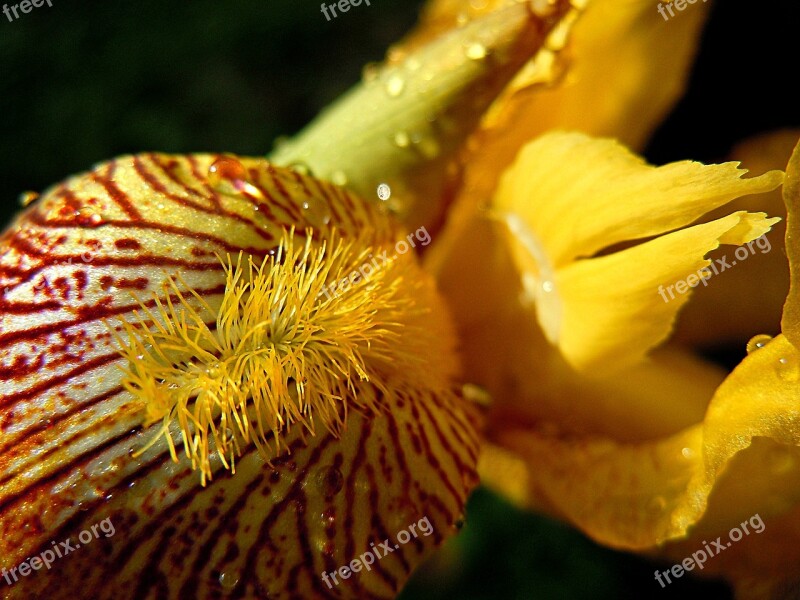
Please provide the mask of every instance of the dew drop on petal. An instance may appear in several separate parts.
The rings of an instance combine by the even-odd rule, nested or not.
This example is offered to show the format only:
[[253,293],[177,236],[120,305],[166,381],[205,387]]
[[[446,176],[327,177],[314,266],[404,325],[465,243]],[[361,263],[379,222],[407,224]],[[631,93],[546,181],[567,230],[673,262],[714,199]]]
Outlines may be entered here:
[[405,82],[401,77],[397,75],[392,75],[388,80],[386,84],[386,90],[389,96],[393,97],[397,97],[401,95],[405,88]]
[[19,195],[19,202],[22,207],[27,207],[32,203],[39,198],[39,193],[32,191],[26,191]]
[[310,167],[305,163],[297,161],[299,162],[294,162],[289,164],[288,167],[298,173],[304,175],[313,177],[313,173]]
[[796,382],[800,377],[800,367],[796,356],[791,355],[789,356],[780,358],[776,366],[777,375],[784,381],[789,382]]
[[208,175],[208,180],[212,187],[220,193],[240,195],[245,194],[258,199],[264,199],[263,194],[259,188],[250,183],[247,170],[241,162],[234,157],[224,156],[217,159],[209,166]]
[[772,340],[771,336],[763,334],[755,336],[748,341],[746,348],[748,354],[753,352],[764,347],[768,343]]
[[222,588],[226,590],[232,590],[239,583],[240,577],[239,573],[235,571],[223,571],[219,576],[219,583]]
[[342,489],[344,482],[344,477],[340,470],[334,467],[328,467],[321,470],[317,477],[317,487],[324,497],[329,498],[335,495]]
[[247,172],[245,168],[238,159],[226,156],[218,157],[209,167],[208,172],[208,179],[211,184],[215,188],[226,182],[246,181],[247,177]]
[[684,447],[681,451],[682,456],[687,459],[691,459],[692,458],[694,454],[694,450],[688,447]]
[[487,56],[487,52],[486,47],[479,43],[473,43],[468,46],[466,50],[466,54],[467,58],[474,60],[481,60]]
[[371,83],[376,80],[380,70],[380,64],[375,62],[370,62],[365,65],[362,70],[362,80],[366,83]]
[[305,200],[301,204],[304,216],[306,220],[311,227],[322,227],[330,223],[331,215],[330,209],[325,201],[319,198],[312,197]]
[[774,475],[781,475],[786,474],[792,470],[796,464],[793,456],[787,452],[783,451],[780,451],[775,453],[775,454],[770,462],[770,469]]
[[390,186],[386,183],[380,183],[377,187],[377,195],[380,200],[384,201],[389,199],[391,195],[391,190]]
[[394,136],[394,144],[400,148],[407,148],[410,144],[410,138],[408,134],[404,131],[398,131]]

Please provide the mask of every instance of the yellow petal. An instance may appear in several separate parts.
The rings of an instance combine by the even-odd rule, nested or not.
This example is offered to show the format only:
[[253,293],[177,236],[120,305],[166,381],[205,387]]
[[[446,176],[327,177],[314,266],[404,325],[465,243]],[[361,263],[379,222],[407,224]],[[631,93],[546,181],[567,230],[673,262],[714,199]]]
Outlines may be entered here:
[[[782,221],[774,225],[768,237],[771,245],[762,247],[758,254],[726,272],[725,277],[712,278],[707,285],[695,288],[691,300],[682,310],[677,321],[673,339],[677,342],[706,350],[723,346],[743,348],[750,338],[759,333],[777,334],[780,330],[781,311],[789,289],[789,270],[787,258],[779,242],[784,239],[786,210],[780,188],[771,192],[737,199],[708,215],[715,218],[723,216],[732,210],[762,211],[772,216],[782,217]],[[800,135],[798,130],[783,130],[753,137],[736,146],[730,153],[731,159],[741,160],[743,165],[754,174],[785,167]],[[725,253],[711,254],[712,261]],[[736,302],[728,301],[735,296]]]
[[[144,404],[122,386],[124,360],[108,327],[119,318],[135,323],[136,299],[156,294],[163,305],[173,289],[163,285],[172,277],[185,295],[217,306],[226,290],[225,268],[215,255],[265,257],[276,249],[284,228],[310,229],[316,242],[334,233],[349,241],[368,235],[374,245],[390,244],[401,231],[381,209],[335,186],[256,159],[198,155],[184,156],[146,155],[117,159],[53,188],[17,219],[0,241],[0,276],[6,291],[0,303],[0,337],[4,350],[0,380],[0,555],[7,570],[68,540],[82,547],[53,561],[51,569],[20,578],[4,589],[10,598],[77,598],[90,588],[103,598],[211,598],[230,593],[249,598],[293,592],[306,598],[329,592],[321,574],[349,564],[376,543],[414,525],[423,532],[369,570],[338,581],[338,594],[392,598],[417,564],[454,531],[475,476],[477,425],[471,409],[455,391],[455,381],[441,394],[422,386],[428,377],[411,374],[392,376],[388,395],[366,382],[382,414],[352,409],[339,437],[321,427],[314,436],[302,427],[291,427],[284,440],[290,451],[261,456],[253,444],[241,447],[234,476],[225,473],[217,457],[211,466],[216,476],[204,489],[186,458],[175,464],[163,438],[140,455],[133,456],[159,433],[159,426],[143,427]],[[394,281],[395,290],[418,289],[424,309],[406,322],[408,332],[443,326],[428,361],[453,375],[455,362],[447,315],[427,276],[410,263],[409,282]]]
[[790,289],[784,307],[781,329],[784,334],[794,346],[800,348],[800,234],[798,234],[798,218],[800,211],[800,143],[798,143],[789,161],[783,195],[787,210],[786,253],[789,261],[790,273]]
[[[523,146],[536,137],[555,129],[575,130],[596,136],[614,137],[636,150],[642,150],[651,134],[683,92],[701,29],[710,5],[698,2],[669,21],[663,19],[654,3],[623,0],[590,0],[566,37],[566,47],[548,62],[544,61],[522,74],[514,86],[495,103],[463,158],[466,168],[448,226],[433,251],[438,255],[444,253],[454,238],[462,235],[460,228],[476,210],[489,202],[501,176]],[[457,8],[469,16],[468,0],[457,2],[442,0],[436,6],[444,6],[441,10],[430,10],[439,17],[434,22],[442,22],[444,14]],[[554,83],[552,69],[565,73]],[[437,259],[435,255],[429,264],[435,271]]]
[[[575,262],[558,271],[553,281],[553,293],[565,300],[561,303],[560,328],[556,333],[559,347],[571,364],[583,370],[601,366],[608,370],[636,364],[653,348],[669,337],[678,310],[689,298],[689,291],[700,285],[706,285],[712,277],[736,266],[737,259],[732,257],[720,267],[703,257],[721,243],[740,244],[753,241],[766,233],[777,219],[766,219],[764,213],[752,214],[741,211],[718,220],[677,231],[625,250],[597,258]],[[743,246],[745,260],[758,252],[754,243],[751,248]],[[540,321],[553,317],[539,312]]]
[[593,138],[579,133],[549,133],[527,144],[503,178],[495,194],[492,206],[500,212],[517,214],[535,234],[552,267],[557,269],[577,258],[593,256],[599,251],[621,242],[646,238],[688,225],[710,211],[740,196],[767,191],[780,186],[783,176],[780,171],[772,171],[759,177],[743,179],[747,171],[738,167],[738,163],[707,165],[691,161],[681,161],[658,167],[651,165],[614,140]]
[[650,360],[610,377],[604,377],[604,371],[578,374],[546,340],[538,324],[517,301],[523,292],[516,268],[496,228],[488,220],[474,219],[439,271],[439,288],[446,299],[457,324],[466,374],[471,382],[484,386],[492,398],[492,426],[502,429],[506,424],[556,422],[568,434],[597,434],[628,441],[648,440],[673,434],[701,420],[714,391],[724,378],[725,372],[686,353],[669,348],[655,352]]
[[[800,498],[800,449],[800,412],[796,409],[797,386],[800,379],[800,355],[782,335],[749,355],[718,389],[703,422],[671,437],[645,443],[626,443],[607,437],[553,435],[538,427],[509,426],[497,432],[494,442],[524,458],[528,464],[529,506],[541,507],[574,523],[599,542],[622,548],[645,550],[692,536],[686,542],[667,549],[672,557],[682,558],[688,549],[701,547],[700,540],[715,539],[757,512],[767,525],[765,534],[748,549],[749,539],[739,543],[748,560],[737,562],[740,576],[771,575],[787,568],[790,558],[778,556],[781,547],[796,561],[798,537],[770,524],[775,520],[792,515]],[[708,562],[708,571],[719,571],[729,564],[721,557]],[[771,556],[758,558],[758,552],[772,545]]]
[[[506,226],[506,238],[517,264],[525,289],[523,300],[533,305],[540,325],[551,343],[557,344],[569,363],[581,370],[600,364],[612,370],[633,364],[669,335],[675,317],[690,286],[699,284],[701,270],[712,263],[703,257],[721,243],[742,245],[762,236],[776,220],[743,212],[703,225],[697,225],[627,249],[611,252],[615,246],[666,233],[694,222],[707,212],[741,195],[773,189],[781,183],[783,174],[777,170],[756,178],[740,179],[746,172],[733,163],[709,165],[685,161],[658,167],[650,166],[614,141],[593,139],[581,134],[551,133],[527,145],[502,180],[492,208]],[[603,249],[610,253],[590,259]]]

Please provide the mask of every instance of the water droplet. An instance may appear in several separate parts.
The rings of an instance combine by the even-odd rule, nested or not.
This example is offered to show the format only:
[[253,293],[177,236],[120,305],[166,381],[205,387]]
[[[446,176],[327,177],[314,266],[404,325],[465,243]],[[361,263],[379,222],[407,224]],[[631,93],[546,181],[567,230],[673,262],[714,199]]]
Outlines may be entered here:
[[333,172],[331,176],[331,181],[336,185],[341,186],[345,186],[348,182],[348,178],[345,172],[341,170],[336,170],[338,171]]
[[800,367],[796,356],[790,355],[791,356],[779,358],[776,368],[777,374],[783,381],[790,382],[796,382],[800,377]]
[[694,450],[688,447],[684,447],[681,451],[682,456],[687,459],[688,459],[692,458],[694,454]]
[[239,160],[235,158],[227,156],[218,157],[209,167],[208,172],[208,179],[212,186],[216,188],[225,182],[245,181],[247,178],[247,172],[245,168]]
[[771,336],[763,334],[755,336],[748,341],[746,348],[748,354],[753,352],[764,347],[768,343],[772,340]]
[[374,82],[377,78],[380,71],[380,64],[375,62],[370,62],[365,65],[362,70],[362,78],[365,83],[370,83]]
[[474,384],[464,384],[462,387],[462,394],[465,399],[481,406],[491,406],[491,396],[485,388]]
[[433,159],[439,156],[441,150],[438,142],[432,137],[424,137],[417,141],[417,146],[422,155],[427,159]]
[[652,498],[649,502],[649,508],[654,512],[659,512],[663,510],[666,506],[666,499],[662,496],[659,495]]
[[547,293],[553,292],[554,288],[554,284],[551,280],[546,280],[542,282],[541,286],[543,291]]
[[241,194],[245,194],[258,199],[263,199],[264,197],[261,190],[248,181],[248,175],[247,170],[244,166],[237,158],[229,156],[222,156],[214,161],[209,167],[208,172],[208,180],[212,187],[220,193],[236,195]]
[[390,97],[398,97],[404,91],[405,87],[405,82],[401,77],[397,75],[393,75],[387,82],[386,86],[386,90]]
[[385,183],[382,183],[377,186],[377,195],[380,200],[384,201],[389,199],[391,195],[391,189],[389,185]]
[[398,147],[403,148],[407,148],[410,144],[410,138],[408,134],[403,131],[399,131],[394,136],[394,142]]
[[209,378],[216,379],[221,376],[221,365],[217,360],[208,366],[206,371]]
[[342,489],[344,482],[344,477],[339,469],[331,467],[321,469],[317,476],[317,486],[319,490],[325,497],[329,498],[333,496]]
[[319,198],[312,197],[302,202],[303,215],[308,223],[313,227],[322,227],[328,224],[331,218],[331,212],[326,202]]
[[487,51],[486,47],[479,43],[474,43],[469,45],[466,51],[466,55],[469,59],[476,60],[481,60],[487,56]]
[[327,507],[320,515],[323,524],[327,525],[331,525],[335,523],[336,519],[336,512],[334,507]]
[[303,175],[309,176],[313,177],[313,173],[309,166],[302,162],[293,162],[288,165],[289,168]]
[[787,473],[795,467],[795,459],[790,453],[783,451],[777,451],[774,455],[770,463],[770,467],[773,474],[778,475],[782,475]]
[[32,203],[39,198],[39,193],[32,191],[26,191],[19,195],[19,201],[22,207],[26,207]]
[[240,578],[240,573],[233,571],[223,571],[219,576],[219,582],[220,586],[226,590],[231,590],[236,587],[239,582]]

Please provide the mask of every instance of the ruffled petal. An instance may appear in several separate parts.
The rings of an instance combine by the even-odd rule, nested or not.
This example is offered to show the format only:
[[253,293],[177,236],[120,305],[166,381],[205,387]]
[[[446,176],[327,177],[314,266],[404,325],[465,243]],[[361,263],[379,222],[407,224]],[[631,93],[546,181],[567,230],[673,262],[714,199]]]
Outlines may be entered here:
[[[177,293],[214,307],[227,292],[223,256],[263,258],[275,252],[286,229],[293,227],[316,242],[333,234],[353,242],[367,237],[381,248],[393,242],[400,231],[382,209],[330,184],[254,159],[204,155],[180,156],[144,155],[117,159],[51,189],[16,220],[0,241],[0,276],[6,289],[0,304],[0,338],[5,348],[0,372],[0,555],[7,570],[68,540],[81,548],[53,561],[49,570],[21,577],[3,588],[9,598],[77,598],[90,588],[97,598],[168,598],[265,597],[291,592],[307,597],[341,594],[362,597],[393,598],[415,566],[456,529],[467,495],[476,482],[477,420],[452,379],[458,369],[447,314],[431,283],[408,253],[404,279],[390,283],[398,294],[415,288],[424,309],[410,311],[405,331],[439,331],[425,360],[451,380],[437,391],[421,385],[432,377],[395,374],[384,386],[391,394],[360,380],[363,393],[372,395],[381,413],[352,409],[339,436],[321,427],[312,435],[303,427],[289,427],[283,440],[289,451],[260,453],[252,444],[242,446],[234,474],[226,473],[217,457],[212,460],[213,479],[204,488],[185,457],[174,463],[158,425],[146,428],[143,402],[123,386],[124,372],[131,369],[111,332],[121,318],[135,324],[135,309],[179,301]],[[412,524],[418,535],[373,566],[329,586],[321,575],[344,566]]]
[[[708,216],[717,218],[723,216],[732,210],[763,211],[772,216],[781,217],[782,221],[775,225],[756,255],[727,271],[725,275],[708,281],[708,285],[696,287],[691,300],[682,310],[677,321],[673,338],[676,342],[705,350],[716,349],[722,346],[743,348],[748,339],[759,333],[774,335],[779,332],[782,309],[789,289],[789,271],[788,262],[779,242],[785,238],[785,225],[786,210],[780,188],[771,192],[737,199]],[[755,175],[774,169],[784,168],[800,135],[798,130],[783,130],[752,138],[736,146],[730,153],[731,159],[741,160],[743,165]],[[713,260],[725,254],[720,252],[710,255]],[[736,298],[736,302],[731,302],[729,298]]]
[[569,434],[596,434],[627,441],[644,441],[671,435],[702,420],[710,399],[725,375],[722,369],[708,364],[689,353],[672,348],[658,349],[647,361],[606,378],[604,370],[578,373],[566,362],[559,351],[548,343],[535,319],[518,303],[523,290],[516,266],[500,236],[502,232],[487,219],[475,219],[441,266],[437,279],[457,325],[468,381],[484,387],[492,398],[490,431],[501,430],[509,423],[553,423]]
[[[550,133],[527,145],[503,178],[492,207],[495,217],[506,225],[506,236],[526,290],[523,300],[534,306],[538,321],[550,342],[557,345],[569,363],[583,371],[599,365],[613,370],[634,364],[667,337],[687,291],[709,277],[703,269],[712,265],[716,275],[718,267],[704,256],[721,244],[741,245],[762,237],[777,219],[766,219],[764,213],[735,213],[714,222],[674,231],[698,220],[703,214],[741,195],[772,190],[782,182],[783,172],[773,171],[756,178],[741,179],[746,172],[733,163],[707,165],[686,161],[659,167],[650,166],[614,141],[593,139],[582,134]],[[616,252],[619,245],[670,232],[674,233]]]
[[[689,300],[689,292],[737,264],[737,258],[714,261],[703,258],[722,243],[740,245],[761,238],[778,219],[766,219],[764,213],[748,213],[741,211],[718,220],[677,231],[622,251],[589,260],[577,261],[558,271],[553,281],[552,293],[566,300],[561,303],[560,329],[555,332],[559,347],[571,363],[582,370],[597,367],[611,369],[633,365],[641,361],[649,350],[667,339],[679,309]],[[756,245],[740,254],[745,259],[758,252]],[[540,321],[553,318],[538,311]]]

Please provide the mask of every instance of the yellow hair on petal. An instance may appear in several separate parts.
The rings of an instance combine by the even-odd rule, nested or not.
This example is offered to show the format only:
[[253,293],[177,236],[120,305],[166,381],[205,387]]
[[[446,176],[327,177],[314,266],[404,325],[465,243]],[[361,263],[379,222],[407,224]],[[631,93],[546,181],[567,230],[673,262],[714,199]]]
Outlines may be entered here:
[[[137,313],[138,324],[123,322],[122,353],[129,360],[123,385],[144,403],[147,423],[163,422],[160,434],[167,439],[173,459],[177,460],[170,425],[178,422],[185,451],[204,481],[212,476],[210,458],[215,451],[225,468],[234,469],[234,459],[251,440],[265,457],[270,455],[268,444],[281,451],[281,434],[295,424],[314,436],[319,422],[336,437],[342,433],[348,409],[378,412],[381,394],[359,391],[358,382],[367,381],[382,394],[389,394],[388,382],[398,378],[444,386],[454,370],[451,358],[440,358],[434,366],[421,350],[441,332],[429,323],[423,328],[418,316],[432,311],[417,299],[427,300],[413,255],[397,255],[381,264],[372,256],[388,255],[385,248],[372,247],[360,240],[346,242],[333,238],[315,243],[308,231],[304,241],[292,230],[285,233],[277,251],[259,263],[242,255],[222,260],[226,271],[226,288],[217,311],[178,277],[170,280],[164,294],[147,303],[139,301],[143,313]],[[341,284],[358,273],[367,275],[349,286]]]

